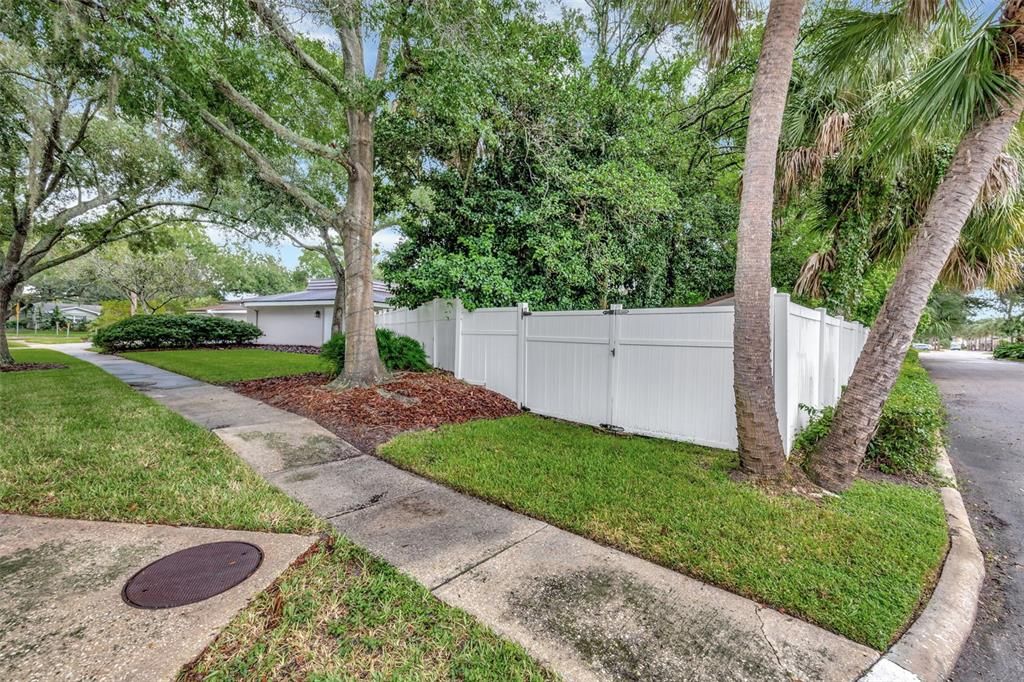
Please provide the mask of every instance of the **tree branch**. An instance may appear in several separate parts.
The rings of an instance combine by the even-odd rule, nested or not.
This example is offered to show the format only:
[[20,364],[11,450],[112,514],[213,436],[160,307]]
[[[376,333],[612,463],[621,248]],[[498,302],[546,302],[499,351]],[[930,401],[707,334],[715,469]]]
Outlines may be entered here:
[[258,122],[269,131],[286,141],[305,151],[330,161],[343,165],[349,173],[354,172],[354,167],[344,154],[333,148],[305,137],[293,131],[279,122],[257,104],[238,91],[223,77],[213,78],[214,87],[231,102],[248,113]]
[[270,31],[301,66],[334,92],[340,98],[347,100],[349,96],[348,90],[341,81],[335,78],[332,73],[299,46],[297,37],[288,27],[277,11],[263,0],[247,0],[248,5],[266,27]]
[[256,165],[259,177],[270,186],[293,198],[301,205],[326,223],[332,223],[336,217],[335,213],[311,195],[287,180],[273,168],[269,160],[251,144],[232,130],[206,108],[197,102],[186,92],[172,80],[161,74],[157,77],[181,98],[195,107],[203,121],[237,148]]

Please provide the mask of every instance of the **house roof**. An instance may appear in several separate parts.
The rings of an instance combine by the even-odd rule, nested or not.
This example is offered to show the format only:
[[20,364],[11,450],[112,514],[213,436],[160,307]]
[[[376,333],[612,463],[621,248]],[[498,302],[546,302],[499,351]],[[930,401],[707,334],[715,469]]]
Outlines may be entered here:
[[51,313],[56,307],[62,312],[67,312],[73,310],[77,310],[90,313],[99,316],[102,311],[101,305],[83,304],[68,302],[55,301],[53,302],[46,302],[38,304],[42,313],[47,314]]
[[[307,289],[303,291],[252,298],[244,301],[246,307],[259,307],[263,305],[286,305],[290,303],[295,305],[332,304],[336,293],[336,282],[332,279],[309,279]],[[390,300],[392,293],[390,286],[386,282],[373,281],[373,304],[385,304]]]
[[217,304],[188,309],[189,312],[227,311],[245,312],[244,301],[242,300],[232,300],[230,301],[224,301]]
[[735,297],[734,293],[727,293],[727,294],[707,299],[694,305],[698,307],[708,306],[710,307],[725,306],[730,306],[735,304]]

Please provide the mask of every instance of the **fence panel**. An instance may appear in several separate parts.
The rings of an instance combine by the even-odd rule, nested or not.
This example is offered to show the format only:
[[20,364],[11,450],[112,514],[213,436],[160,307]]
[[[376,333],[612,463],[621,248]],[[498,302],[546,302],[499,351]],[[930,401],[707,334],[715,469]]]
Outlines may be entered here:
[[808,422],[808,415],[798,407],[802,404],[819,407],[820,392],[818,367],[821,353],[821,317],[818,312],[790,303],[789,308],[788,369],[789,395],[786,407],[788,414],[788,433],[783,434],[787,439],[787,452],[794,436]]
[[461,362],[456,359],[456,375],[469,382],[485,386],[513,400],[519,401],[517,393],[519,369],[517,359],[519,308],[486,308],[471,312],[461,311]]
[[459,303],[455,300],[436,299],[430,303],[414,309],[397,309],[380,312],[376,316],[376,325],[415,339],[423,344],[428,359],[434,367],[454,371],[455,363],[455,320]]
[[726,448],[736,448],[736,428],[733,387],[732,336],[734,313],[732,306],[721,307],[631,310],[614,318],[618,326],[612,396],[613,412],[611,423],[627,431]]
[[843,322],[839,343],[839,367],[838,371],[843,386],[852,373],[866,339],[865,329],[859,323]]
[[[539,312],[524,315],[525,306],[465,311],[458,300],[438,300],[413,310],[394,310],[377,314],[377,324],[422,341],[433,365],[453,372],[460,378],[489,388],[540,414],[593,425],[617,427],[627,431],[727,448],[737,446],[732,367],[734,309],[730,305],[665,309]],[[799,404],[818,407],[835,404],[855,365],[869,332],[861,325],[792,303],[786,294],[776,294],[772,300],[775,389],[780,431],[788,453],[795,435],[808,421]]]
[[535,312],[525,318],[525,404],[531,411],[545,415],[592,425],[609,424],[609,413],[611,357],[611,337],[613,316],[600,311],[572,311],[568,312]]
[[819,408],[828,405],[835,404],[839,397],[841,386],[841,376],[839,370],[839,350],[840,338],[843,332],[842,325],[842,320],[823,314],[821,327],[820,360],[817,370],[819,377],[819,396],[815,406]]

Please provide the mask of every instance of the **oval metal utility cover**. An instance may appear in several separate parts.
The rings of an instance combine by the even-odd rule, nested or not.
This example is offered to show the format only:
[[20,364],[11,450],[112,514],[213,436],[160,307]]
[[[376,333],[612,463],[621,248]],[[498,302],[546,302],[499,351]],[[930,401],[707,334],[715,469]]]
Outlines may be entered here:
[[195,603],[217,595],[241,583],[253,574],[261,564],[263,556],[262,550],[255,545],[246,542],[226,541],[200,545],[182,550],[163,557],[144,567],[127,581],[122,591],[124,602],[139,608],[152,609],[168,608]]

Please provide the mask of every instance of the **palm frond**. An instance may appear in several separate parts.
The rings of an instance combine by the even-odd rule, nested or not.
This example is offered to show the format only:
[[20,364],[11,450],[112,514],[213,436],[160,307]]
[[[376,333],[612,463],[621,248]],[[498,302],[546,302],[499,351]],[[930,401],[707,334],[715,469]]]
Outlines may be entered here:
[[824,167],[822,158],[817,148],[804,146],[784,151],[780,154],[778,181],[778,193],[780,202],[784,203],[800,189],[805,184],[818,180],[821,176]]
[[726,58],[734,41],[738,38],[740,32],[738,7],[735,0],[703,0],[695,4],[699,5],[698,16],[702,42],[711,62],[715,64],[723,62]]
[[949,257],[941,270],[939,279],[945,286],[964,292],[971,291],[981,286],[986,282],[988,274],[987,263],[982,263],[970,256],[961,243],[958,243],[951,252]]
[[812,253],[802,267],[798,278],[795,284],[795,293],[805,297],[820,299],[824,298],[823,276],[832,271],[835,265],[835,254],[833,250]]
[[981,211],[1010,206],[1018,197],[1021,186],[1020,170],[1017,160],[1012,156],[1004,152],[997,157],[993,166],[982,187],[978,200],[975,205],[975,211]]
[[960,46],[930,64],[907,83],[900,100],[877,122],[872,131],[872,140],[868,153],[879,153],[886,150],[894,154],[904,150],[908,139],[923,130],[933,129],[944,121],[960,131],[966,130],[977,115],[987,117],[995,114],[1002,105],[1022,93],[1022,86],[1017,80],[1000,70],[998,66],[1000,62],[999,27],[982,26]]
[[989,276],[987,284],[991,288],[1000,293],[1009,291],[1021,285],[1024,280],[1024,249],[1015,249],[1007,252],[995,254],[989,266]]
[[697,29],[700,43],[706,52],[711,63],[718,64],[726,60],[733,44],[740,35],[740,17],[747,7],[747,0],[655,0],[653,6],[648,5],[651,16],[675,23],[684,23],[691,24]]
[[921,43],[919,34],[900,12],[873,12],[861,9],[837,8],[823,13],[815,44],[813,57],[821,76],[847,86],[862,86],[875,81],[884,82],[905,71],[908,58],[920,49]]
[[848,112],[830,111],[822,120],[819,130],[816,143],[816,149],[820,158],[830,158],[836,156],[843,148],[846,134],[850,129],[852,122],[852,117]]
[[915,27],[922,28],[928,25],[934,18],[939,8],[940,4],[939,0],[907,0],[905,4],[902,12],[905,18]]

